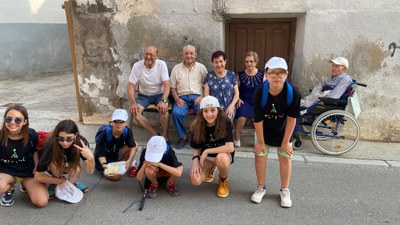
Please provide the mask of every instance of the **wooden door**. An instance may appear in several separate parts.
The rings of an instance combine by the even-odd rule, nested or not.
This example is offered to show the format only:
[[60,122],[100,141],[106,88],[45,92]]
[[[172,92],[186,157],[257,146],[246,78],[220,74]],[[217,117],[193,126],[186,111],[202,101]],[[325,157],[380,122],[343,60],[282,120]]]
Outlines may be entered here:
[[[267,60],[273,56],[278,56],[283,58],[287,61],[290,73],[293,61],[296,18],[290,18],[288,19],[232,19],[226,23],[226,47],[225,49],[228,56],[227,67],[230,70],[237,72],[244,70],[244,56],[247,51],[252,50],[258,53],[259,57],[258,68],[262,70]],[[289,80],[291,78],[289,73]]]

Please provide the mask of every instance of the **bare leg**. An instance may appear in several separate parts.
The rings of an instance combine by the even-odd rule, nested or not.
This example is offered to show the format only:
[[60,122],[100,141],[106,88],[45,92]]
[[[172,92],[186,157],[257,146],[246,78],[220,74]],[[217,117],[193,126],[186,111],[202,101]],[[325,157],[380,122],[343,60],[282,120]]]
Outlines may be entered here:
[[161,114],[160,112],[160,122],[162,129],[162,134],[166,140],[169,140],[168,130],[169,120],[169,112],[164,113],[166,114]]
[[136,114],[132,114],[133,118],[136,120],[139,125],[150,132],[153,136],[157,135],[157,132],[149,122],[143,115],[144,107],[140,105],[139,112],[139,114],[135,115]]
[[265,185],[266,177],[266,164],[267,156],[255,156],[255,168],[256,172],[257,180],[259,186],[263,186]]
[[288,188],[289,186],[291,175],[292,166],[292,162],[291,158],[286,157],[279,154],[278,155],[278,156],[280,164],[280,168],[281,186],[283,188]]
[[219,153],[216,157],[216,165],[218,169],[220,177],[225,178],[227,178],[229,174],[229,172],[231,161],[231,155],[228,153]]
[[27,190],[27,192],[31,200],[31,201],[36,207],[41,208],[47,206],[49,197],[48,191],[46,185],[37,181],[32,178],[23,178],[22,183]]
[[234,140],[239,141],[240,141],[240,134],[246,122],[246,117],[238,117],[240,118],[236,119],[234,133]]

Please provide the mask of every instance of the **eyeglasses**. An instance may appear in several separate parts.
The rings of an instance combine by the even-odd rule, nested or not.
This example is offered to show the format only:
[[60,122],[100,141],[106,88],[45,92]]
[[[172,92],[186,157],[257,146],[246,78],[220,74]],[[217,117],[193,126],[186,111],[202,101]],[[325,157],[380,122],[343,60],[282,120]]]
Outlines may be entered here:
[[115,123],[125,123],[125,121],[121,120],[115,120],[111,122]]
[[73,137],[56,137],[56,140],[59,142],[64,142],[64,141],[69,143],[75,141],[75,138]]
[[267,73],[269,77],[273,78],[277,76],[280,78],[282,78],[288,73],[286,72],[269,72],[271,73]]
[[12,123],[13,120],[16,124],[21,124],[23,122],[23,118],[18,117],[14,118],[10,117],[5,117],[4,120],[4,122],[8,124],[11,123]]

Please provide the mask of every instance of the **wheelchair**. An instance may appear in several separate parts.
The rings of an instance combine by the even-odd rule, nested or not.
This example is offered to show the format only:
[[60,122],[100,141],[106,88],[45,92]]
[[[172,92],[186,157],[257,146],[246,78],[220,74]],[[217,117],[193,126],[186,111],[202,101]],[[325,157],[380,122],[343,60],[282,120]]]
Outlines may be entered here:
[[301,114],[297,120],[294,132],[294,149],[298,149],[301,147],[302,143],[300,135],[310,137],[312,144],[321,152],[325,154],[337,156],[348,152],[354,148],[358,142],[360,137],[360,127],[357,118],[361,111],[355,90],[355,86],[367,87],[367,85],[353,80],[345,92],[340,99],[321,98],[308,108],[302,109]]

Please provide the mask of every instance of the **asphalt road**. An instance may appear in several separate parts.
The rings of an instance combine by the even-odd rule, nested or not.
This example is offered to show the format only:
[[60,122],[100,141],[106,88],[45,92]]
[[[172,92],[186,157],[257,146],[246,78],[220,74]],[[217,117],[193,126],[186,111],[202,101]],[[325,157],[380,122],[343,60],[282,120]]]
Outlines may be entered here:
[[10,207],[0,207],[0,224],[24,225],[35,224],[89,224],[93,225],[104,224],[207,224],[328,224],[400,224],[399,167],[390,167],[294,161],[291,188],[293,207],[289,209],[280,208],[279,200],[279,173],[277,159],[268,159],[267,177],[267,195],[260,204],[255,204],[250,201],[250,197],[256,185],[253,159],[249,158],[236,158],[231,170],[229,179],[230,189],[230,195],[225,199],[217,198],[216,193],[217,182],[206,184],[196,187],[191,186],[188,176],[192,158],[186,153],[178,153],[178,157],[184,164],[185,168],[183,176],[177,183],[181,190],[181,196],[171,198],[165,189],[160,188],[156,199],[146,199],[143,211],[138,210],[142,195],[137,180],[126,175],[120,182],[112,182],[105,179],[97,172],[90,177],[85,176],[80,180],[88,186],[90,190],[79,204],[70,204],[57,199],[51,200],[46,208],[40,209],[34,208],[28,199],[27,195],[17,190],[15,194],[15,204]]

